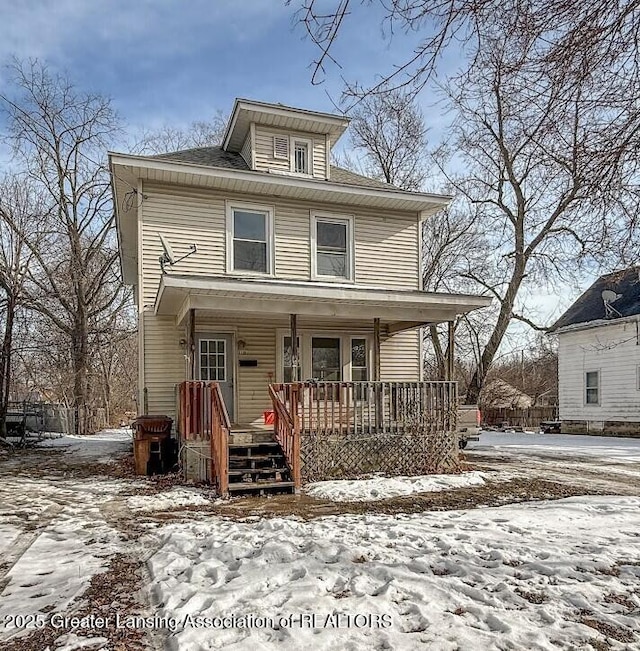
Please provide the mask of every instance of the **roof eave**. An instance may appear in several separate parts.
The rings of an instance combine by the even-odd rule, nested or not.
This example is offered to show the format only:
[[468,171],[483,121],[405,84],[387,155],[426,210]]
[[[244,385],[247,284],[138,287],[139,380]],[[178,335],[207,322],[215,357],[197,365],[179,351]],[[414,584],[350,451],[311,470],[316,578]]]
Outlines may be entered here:
[[330,181],[271,174],[262,171],[246,170],[240,170],[189,163],[164,159],[109,152],[109,156],[114,165],[130,166],[137,166],[141,168],[174,171],[184,171],[203,176],[214,176],[233,179],[243,179],[260,182],[275,187],[292,187],[305,188],[317,190],[321,188],[329,192],[340,192],[386,198],[415,204],[415,210],[419,212],[432,210],[436,207],[445,207],[451,200],[453,196],[430,193],[422,193],[350,184],[335,183]]

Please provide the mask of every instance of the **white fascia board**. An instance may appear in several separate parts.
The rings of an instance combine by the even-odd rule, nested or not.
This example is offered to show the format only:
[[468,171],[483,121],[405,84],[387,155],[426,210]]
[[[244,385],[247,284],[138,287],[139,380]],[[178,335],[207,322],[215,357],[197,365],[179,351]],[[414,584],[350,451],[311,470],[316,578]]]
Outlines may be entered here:
[[415,204],[415,210],[420,212],[432,210],[434,206],[447,206],[453,196],[445,195],[389,190],[384,188],[368,187],[353,185],[332,183],[328,181],[309,178],[300,178],[288,176],[270,175],[264,172],[213,167],[182,162],[153,159],[126,154],[114,153],[109,153],[114,165],[152,169],[161,171],[189,173],[208,177],[240,180],[250,182],[256,182],[276,188],[289,187],[362,196],[381,197]]
[[633,323],[640,322],[640,314],[624,317],[620,317],[616,319],[599,319],[587,322],[567,325],[549,333],[557,335],[602,327],[619,325],[627,323]]
[[421,309],[428,307],[458,308],[462,311],[468,311],[490,305],[492,299],[486,296],[454,294],[428,293],[424,292],[336,287],[311,283],[276,281],[250,281],[230,278],[228,279],[175,276],[166,274],[162,276],[156,302],[157,311],[164,290],[173,288],[201,295],[209,294],[282,300],[287,299],[309,303],[318,302],[335,302],[353,305],[376,305],[392,307]]

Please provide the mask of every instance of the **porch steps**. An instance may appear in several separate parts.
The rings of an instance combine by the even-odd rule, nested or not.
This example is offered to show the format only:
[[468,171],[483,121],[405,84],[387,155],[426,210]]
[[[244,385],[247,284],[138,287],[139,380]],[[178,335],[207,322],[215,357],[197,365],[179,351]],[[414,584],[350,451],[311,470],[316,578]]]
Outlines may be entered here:
[[232,430],[228,447],[229,455],[228,477],[229,481],[228,489],[230,493],[235,494],[246,492],[263,494],[290,493],[294,492],[294,483],[279,444],[274,439],[273,431],[240,431]]

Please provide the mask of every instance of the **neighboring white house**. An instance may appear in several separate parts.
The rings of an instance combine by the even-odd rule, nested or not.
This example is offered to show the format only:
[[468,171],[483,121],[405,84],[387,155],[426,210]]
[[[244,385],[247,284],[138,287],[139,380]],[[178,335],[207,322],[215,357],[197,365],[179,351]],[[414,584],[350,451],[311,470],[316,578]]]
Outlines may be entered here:
[[563,433],[583,433],[640,436],[640,267],[633,267],[600,277],[562,316],[550,330],[559,336],[559,413]]

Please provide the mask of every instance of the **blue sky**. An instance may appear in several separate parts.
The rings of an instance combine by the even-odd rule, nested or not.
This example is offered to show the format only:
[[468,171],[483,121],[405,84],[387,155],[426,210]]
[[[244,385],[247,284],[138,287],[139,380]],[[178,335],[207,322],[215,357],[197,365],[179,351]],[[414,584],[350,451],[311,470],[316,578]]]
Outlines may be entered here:
[[[311,62],[318,53],[293,15],[299,0],[288,6],[281,0],[101,0],[14,1],[0,0],[0,62],[5,63],[12,56],[41,58],[59,70],[64,70],[81,88],[90,88],[110,96],[121,115],[132,129],[170,124],[178,126],[209,117],[218,109],[228,112],[236,96],[282,103],[322,110],[334,110],[327,93],[338,100],[342,86],[340,74],[365,82],[374,80],[378,72],[389,68],[391,63],[410,50],[407,39],[397,38],[385,43],[381,40],[380,9],[376,2],[371,6],[354,3],[354,14],[346,21],[335,52],[345,69],[331,68],[324,85],[311,85]],[[334,4],[334,0],[326,0],[325,6]],[[0,85],[4,80],[4,73],[0,73]]]
[[[237,96],[333,112],[332,99],[338,101],[343,85],[341,76],[369,85],[412,52],[416,36],[398,33],[391,39],[384,37],[379,3],[352,2],[353,13],[345,22],[333,52],[344,68],[329,67],[325,83],[317,86],[311,85],[311,66],[317,51],[293,15],[302,0],[292,0],[292,6],[286,6],[284,0],[41,0],[0,0],[0,66],[5,65],[13,55],[23,59],[37,56],[56,70],[66,72],[79,87],[109,95],[131,133],[164,125],[185,126],[195,120],[207,120],[219,109],[227,114]],[[419,100],[434,142],[448,119],[435,104],[433,93],[426,89]],[[539,294],[533,299],[545,315],[558,310],[558,297]],[[448,72],[458,65],[454,52],[445,63]],[[6,71],[0,67],[0,89],[6,86]],[[335,0],[321,0],[321,7],[335,7]]]

